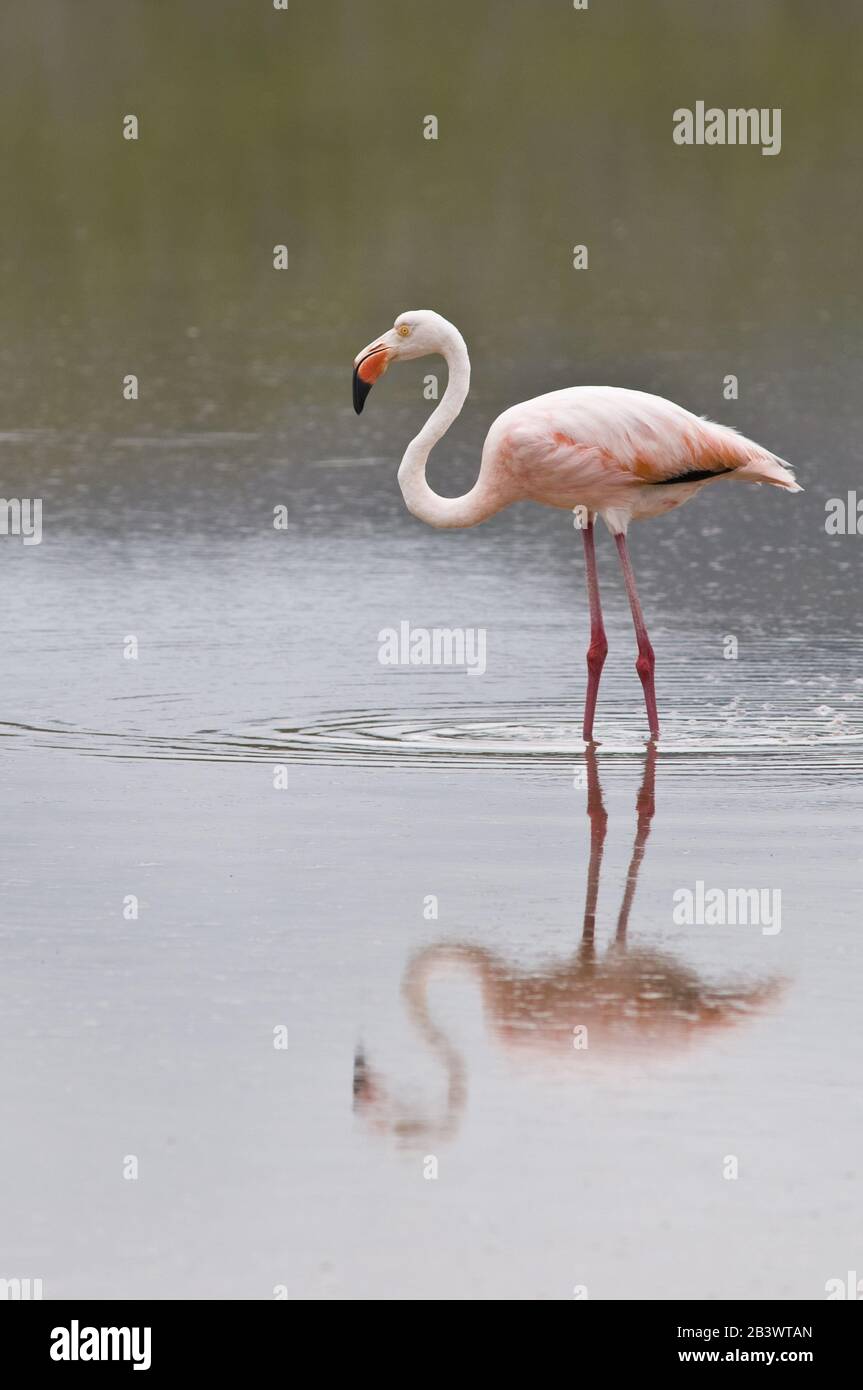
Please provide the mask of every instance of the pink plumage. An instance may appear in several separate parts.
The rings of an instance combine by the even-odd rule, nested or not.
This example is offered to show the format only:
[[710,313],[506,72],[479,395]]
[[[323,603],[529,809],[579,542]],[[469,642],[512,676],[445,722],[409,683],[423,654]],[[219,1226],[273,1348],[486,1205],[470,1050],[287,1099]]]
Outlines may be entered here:
[[571,388],[546,394],[508,409],[491,426],[484,448],[481,475],[488,469],[489,481],[500,471],[510,479],[514,496],[561,508],[583,507],[602,516],[614,533],[625,532],[629,520],[659,515],[683,503],[710,482],[731,478],[770,483],[792,491],[800,490],[791,472],[780,459],[728,427],[697,417],[671,401],[639,391],[603,386]]

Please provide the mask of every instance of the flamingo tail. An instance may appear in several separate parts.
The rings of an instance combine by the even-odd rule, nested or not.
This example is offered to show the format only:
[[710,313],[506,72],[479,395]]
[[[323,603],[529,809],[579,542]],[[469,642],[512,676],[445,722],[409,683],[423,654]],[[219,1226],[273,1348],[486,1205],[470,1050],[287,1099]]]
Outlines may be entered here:
[[760,483],[767,483],[792,492],[800,492],[804,490],[796,480],[790,467],[782,460],[766,451],[759,451],[748,459],[744,464],[733,471],[733,478]]
[[726,476],[755,483],[766,483],[793,492],[803,491],[788,463],[765,448],[728,427],[705,422],[712,426],[711,433],[728,471]]

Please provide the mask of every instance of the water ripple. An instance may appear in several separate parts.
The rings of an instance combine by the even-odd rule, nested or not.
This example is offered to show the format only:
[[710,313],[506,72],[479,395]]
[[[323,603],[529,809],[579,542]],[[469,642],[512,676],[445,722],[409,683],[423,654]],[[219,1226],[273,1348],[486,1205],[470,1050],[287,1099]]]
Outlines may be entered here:
[[[83,728],[61,723],[38,725],[0,723],[0,736],[7,750],[20,746],[74,750],[88,756],[122,759],[229,762],[284,761],[290,763],[372,767],[502,769],[524,773],[570,771],[583,760],[580,714],[563,701],[486,706],[451,705],[407,712],[393,709],[331,711],[301,723],[270,718],[233,729],[205,729],[188,733]],[[743,710],[735,702],[697,718],[666,714],[658,752],[666,767],[682,775],[697,775],[706,770],[739,776],[743,768],[758,768],[779,779],[816,775],[833,780],[838,774],[863,771],[863,727],[860,719],[827,706],[791,713]],[[618,761],[642,758],[646,734],[640,713],[626,711],[597,724],[598,757]]]

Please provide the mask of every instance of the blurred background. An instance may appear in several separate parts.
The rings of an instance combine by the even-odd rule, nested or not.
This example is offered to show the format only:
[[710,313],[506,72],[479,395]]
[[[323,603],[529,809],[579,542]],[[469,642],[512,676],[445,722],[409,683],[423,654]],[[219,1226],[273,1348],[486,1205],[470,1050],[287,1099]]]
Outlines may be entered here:
[[[687,405],[713,406],[723,368],[753,353],[761,371],[747,383],[748,411],[791,368],[817,379],[828,351],[838,362],[856,349],[860,160],[854,99],[861,41],[854,0],[838,0],[816,16],[807,0],[732,0],[726,5],[611,0],[579,13],[563,0],[504,0],[466,7],[453,0],[293,0],[288,12],[236,0],[15,3],[3,15],[2,148],[7,190],[2,247],[6,410],[26,422],[91,428],[125,419],[112,387],[117,363],[134,359],[148,379],[147,421],[251,427],[285,424],[300,406],[332,406],[344,400],[339,368],[402,308],[430,305],[459,322],[471,347],[482,405],[585,379],[663,386]],[[671,142],[672,111],[701,99],[708,105],[782,108],[782,152],[775,158],[741,147],[683,148]],[[37,363],[44,404],[37,421],[27,376]],[[290,273],[273,274],[271,247],[289,245]],[[572,244],[589,245],[590,272],[572,272]],[[139,115],[138,143],[120,138],[125,113]],[[417,394],[404,372],[389,394],[406,401]],[[422,139],[423,116],[439,117],[439,140]]]

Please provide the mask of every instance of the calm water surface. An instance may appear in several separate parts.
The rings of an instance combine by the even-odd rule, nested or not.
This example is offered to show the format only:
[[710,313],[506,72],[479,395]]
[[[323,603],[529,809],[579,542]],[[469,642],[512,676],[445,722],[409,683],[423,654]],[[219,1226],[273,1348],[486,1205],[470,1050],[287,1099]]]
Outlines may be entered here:
[[[471,536],[438,536],[400,513],[392,461],[332,464],[354,424],[343,406],[318,452],[272,436],[79,441],[62,435],[3,447],[47,459],[64,479],[65,518],[38,546],[7,551],[2,763],[8,817],[4,848],[3,1085],[6,1261],[44,1276],[54,1294],[266,1297],[281,1282],[300,1297],[461,1297],[565,1298],[581,1283],[595,1296],[812,1297],[854,1257],[848,1238],[859,1210],[859,826],[863,683],[859,635],[823,621],[841,588],[845,550],[799,520],[811,502],[731,488],[633,536],[653,628],[666,735],[649,767],[632,636],[608,538],[600,551],[612,648],[602,688],[595,767],[579,739],[586,619],[578,539],[565,516],[526,507]],[[485,676],[380,666],[377,632],[406,618],[416,625],[485,625],[489,637]],[[675,925],[672,894],[697,884],[781,890],[782,930]],[[105,527],[101,489],[123,496],[127,480],[140,495],[136,525]],[[293,509],[286,536],[264,520],[282,497]],[[142,1165],[137,1186],[121,1181],[121,1160],[134,1152]],[[138,921],[123,920],[125,895],[140,898]],[[721,1177],[727,1154],[741,1164],[736,1183]],[[279,1023],[290,1030],[287,1053],[271,1045]],[[738,660],[722,657],[727,634],[739,637]],[[138,636],[138,660],[122,659],[126,636]],[[577,1026],[588,1026],[589,1049],[572,1048]],[[807,543],[821,557],[803,582]],[[288,766],[288,790],[272,787],[278,766]],[[437,1182],[422,1176],[429,1155],[440,1164]],[[621,930],[627,881],[636,889]]]

